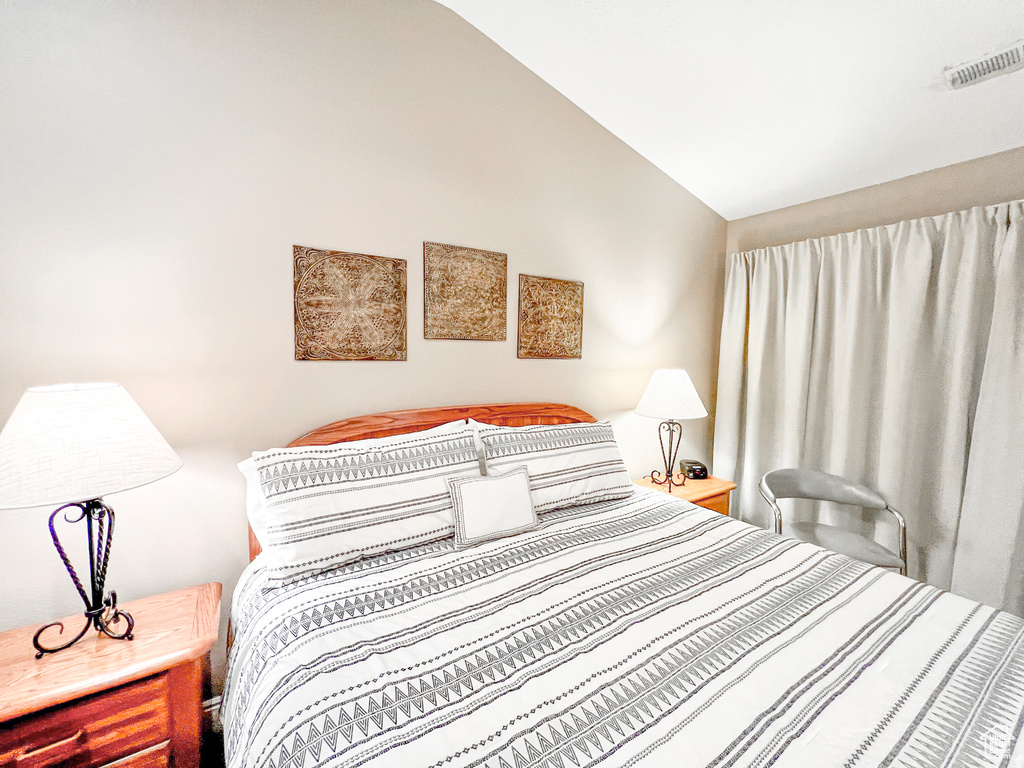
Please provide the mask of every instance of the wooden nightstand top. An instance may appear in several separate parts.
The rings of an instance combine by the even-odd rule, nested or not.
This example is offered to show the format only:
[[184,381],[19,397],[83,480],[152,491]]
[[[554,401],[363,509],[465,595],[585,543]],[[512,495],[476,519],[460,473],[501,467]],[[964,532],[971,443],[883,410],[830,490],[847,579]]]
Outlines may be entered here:
[[[685,479],[685,485],[672,487],[672,495],[685,499],[694,503],[698,503],[709,498],[727,493],[736,488],[735,483],[712,476],[704,480]],[[633,480],[636,485],[666,492],[665,486],[655,484],[648,478]],[[683,479],[681,475],[677,475],[679,482]]]
[[[165,670],[181,662],[203,656],[216,640],[219,629],[221,586],[218,582],[203,585],[147,598],[118,606],[131,613],[135,621],[134,639],[130,641],[113,639],[92,630],[72,647],[37,660],[31,637],[44,623],[0,633],[0,722],[100,691]],[[64,619],[64,634],[77,633],[85,620],[82,614]],[[54,627],[44,636],[53,642]]]

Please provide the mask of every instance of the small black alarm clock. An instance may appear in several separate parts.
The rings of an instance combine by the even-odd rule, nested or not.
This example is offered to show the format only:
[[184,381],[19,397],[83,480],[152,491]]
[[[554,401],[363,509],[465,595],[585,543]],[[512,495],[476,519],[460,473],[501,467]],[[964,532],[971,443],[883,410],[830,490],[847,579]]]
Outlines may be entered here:
[[708,478],[708,471],[706,465],[696,460],[684,459],[679,462],[680,472],[688,479],[702,480]]

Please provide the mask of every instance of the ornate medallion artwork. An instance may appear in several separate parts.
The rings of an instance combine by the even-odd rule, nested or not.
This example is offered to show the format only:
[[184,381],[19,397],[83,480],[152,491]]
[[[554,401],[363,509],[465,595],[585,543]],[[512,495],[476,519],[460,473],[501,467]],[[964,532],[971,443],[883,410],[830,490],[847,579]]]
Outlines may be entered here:
[[294,246],[295,359],[300,360],[406,360],[406,260]]
[[507,255],[500,253],[424,241],[424,339],[506,340]]
[[518,358],[582,358],[583,311],[583,282],[562,280],[520,274]]

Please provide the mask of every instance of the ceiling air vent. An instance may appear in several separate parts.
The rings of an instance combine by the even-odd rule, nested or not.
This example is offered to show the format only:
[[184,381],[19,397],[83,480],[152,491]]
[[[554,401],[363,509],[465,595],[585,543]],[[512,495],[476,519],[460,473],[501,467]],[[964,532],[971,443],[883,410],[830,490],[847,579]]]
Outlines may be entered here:
[[1004,74],[1024,68],[1024,39],[1001,51],[955,67],[944,68],[943,72],[947,82],[951,88],[958,89]]

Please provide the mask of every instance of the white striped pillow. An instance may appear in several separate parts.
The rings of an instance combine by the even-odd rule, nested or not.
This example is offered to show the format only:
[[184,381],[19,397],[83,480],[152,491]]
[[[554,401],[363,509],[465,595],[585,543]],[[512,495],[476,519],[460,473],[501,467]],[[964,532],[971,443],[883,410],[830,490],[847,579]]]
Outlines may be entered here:
[[253,453],[253,460],[258,471],[267,514],[264,549],[268,556],[268,578],[280,584],[368,556],[448,537],[454,534],[454,516],[447,478],[480,475],[473,435],[469,430],[455,434],[412,434],[372,440]]
[[[248,522],[261,546],[264,547],[265,531],[267,523],[266,504],[262,491],[259,473],[252,457],[256,455],[255,451],[250,457],[236,465],[245,478],[246,484],[246,502]],[[446,423],[410,434],[419,436],[471,432],[466,419]],[[372,438],[359,441],[349,441],[347,445],[360,447],[364,452],[375,446],[385,444],[393,438]],[[306,447],[288,447],[274,449],[262,453],[288,454],[301,455],[309,449]]]
[[483,446],[488,473],[500,474],[512,466],[525,465],[529,474],[532,500],[536,512],[622,498],[635,491],[622,459],[609,421],[518,427],[497,426],[480,423],[472,423]]

